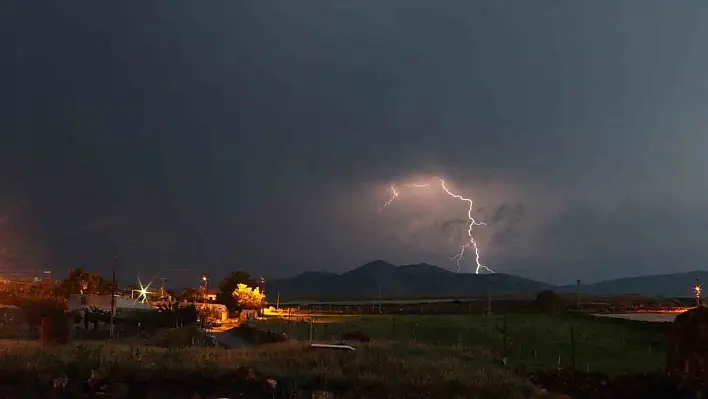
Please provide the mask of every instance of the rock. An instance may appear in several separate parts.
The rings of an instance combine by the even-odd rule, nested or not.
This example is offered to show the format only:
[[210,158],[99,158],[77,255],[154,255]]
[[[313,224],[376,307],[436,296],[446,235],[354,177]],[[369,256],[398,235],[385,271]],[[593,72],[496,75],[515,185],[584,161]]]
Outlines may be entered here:
[[265,381],[267,389],[272,392],[276,391],[278,385],[276,380],[272,377],[267,379]]
[[62,376],[60,377],[54,378],[52,381],[52,387],[55,389],[62,389],[67,387],[68,383],[69,382],[67,377],[66,376]]

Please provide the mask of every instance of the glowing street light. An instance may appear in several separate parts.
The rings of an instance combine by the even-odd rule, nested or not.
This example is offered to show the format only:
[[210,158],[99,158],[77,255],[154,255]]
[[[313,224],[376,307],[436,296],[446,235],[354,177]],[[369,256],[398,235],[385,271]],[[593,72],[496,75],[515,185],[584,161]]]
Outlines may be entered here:
[[701,302],[701,298],[702,288],[699,284],[696,284],[694,287],[695,297],[696,295],[696,306],[700,306]]
[[152,281],[151,281],[146,285],[144,287],[139,277],[138,278],[138,284],[140,288],[137,291],[139,295],[135,301],[135,302],[146,303],[146,301],[149,305],[148,294],[150,294],[149,289],[152,283]]
[[202,280],[204,283],[204,297],[203,295],[204,305],[206,306],[208,298],[208,277],[209,276],[205,275],[203,277],[202,275]]

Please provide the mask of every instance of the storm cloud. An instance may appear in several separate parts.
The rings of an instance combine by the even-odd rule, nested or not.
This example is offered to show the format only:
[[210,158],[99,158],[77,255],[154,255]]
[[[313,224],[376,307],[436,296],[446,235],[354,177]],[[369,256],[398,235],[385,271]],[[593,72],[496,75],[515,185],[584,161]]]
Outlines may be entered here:
[[240,269],[269,276],[290,275],[309,269],[342,271],[379,257],[394,262],[427,262],[453,268],[448,259],[463,241],[465,225],[452,222],[466,217],[466,206],[436,193],[404,193],[386,213],[377,211],[388,196],[387,185],[438,175],[475,201],[475,212],[489,224],[475,229],[485,262],[493,269],[560,283],[701,267],[708,253],[701,241],[708,223],[705,205],[708,201],[706,116],[708,53],[703,52],[708,5],[695,1],[592,2],[367,0],[354,2],[123,2],[4,3],[0,19],[0,41],[6,62],[0,63],[0,180],[7,189],[2,202],[20,203],[32,228],[24,240],[42,254],[40,265],[60,270],[75,264],[106,271],[114,252],[120,252],[125,273],[189,268],[217,275]]

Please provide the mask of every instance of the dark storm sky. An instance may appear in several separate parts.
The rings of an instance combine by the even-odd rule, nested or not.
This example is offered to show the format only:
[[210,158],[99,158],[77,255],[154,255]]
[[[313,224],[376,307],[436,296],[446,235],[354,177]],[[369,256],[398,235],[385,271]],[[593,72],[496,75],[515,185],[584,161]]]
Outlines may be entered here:
[[309,269],[342,271],[377,258],[399,263],[427,262],[454,269],[449,259],[463,240],[465,205],[430,191],[405,191],[386,213],[377,210],[387,197],[386,184],[439,174],[449,179],[451,187],[475,200],[476,216],[489,224],[476,230],[483,261],[493,269],[558,283],[704,268],[708,259],[708,158],[708,50],[708,4],[702,1],[378,1],[76,1],[34,2],[7,0],[0,5],[0,252],[3,270],[64,269],[79,265],[105,272],[117,250],[123,275],[168,271],[168,278],[189,279],[202,271],[217,275],[241,268],[265,276],[291,275]]

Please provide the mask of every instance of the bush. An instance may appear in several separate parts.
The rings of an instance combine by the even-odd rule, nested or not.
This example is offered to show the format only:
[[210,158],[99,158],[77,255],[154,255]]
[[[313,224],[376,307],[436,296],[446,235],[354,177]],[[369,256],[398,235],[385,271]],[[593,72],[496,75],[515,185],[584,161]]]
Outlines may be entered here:
[[193,306],[178,306],[175,304],[161,306],[157,311],[151,310],[127,312],[119,315],[115,321],[120,331],[136,331],[142,335],[150,336],[160,329],[177,328],[196,324],[197,320],[197,309]]
[[687,384],[662,373],[621,374],[612,378],[602,373],[593,372],[589,373],[566,368],[558,370],[546,370],[531,374],[528,378],[536,385],[554,392],[568,394],[575,398],[619,399],[676,398],[693,398],[704,397],[708,392],[705,387],[695,384]]
[[550,290],[544,290],[539,293],[536,298],[535,303],[536,307],[540,310],[546,313],[554,313],[558,311],[562,306],[562,299],[554,292]]
[[21,308],[23,312],[24,318],[30,329],[38,329],[41,324],[41,319],[47,317],[60,317],[64,315],[66,311],[66,306],[64,302],[58,299],[52,298],[37,298],[28,297],[24,298],[17,298],[14,300],[17,306]]
[[236,335],[248,342],[254,344],[258,344],[279,343],[287,341],[288,337],[284,334],[278,333],[268,330],[255,327],[248,324],[242,324],[241,326],[231,330],[231,333]]
[[667,355],[667,372],[673,376],[684,380],[708,382],[708,307],[700,306],[677,316],[672,328]]

